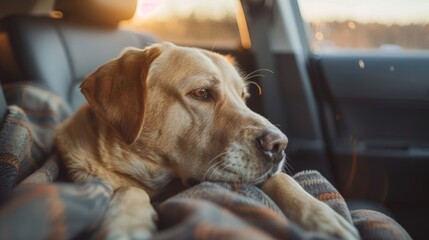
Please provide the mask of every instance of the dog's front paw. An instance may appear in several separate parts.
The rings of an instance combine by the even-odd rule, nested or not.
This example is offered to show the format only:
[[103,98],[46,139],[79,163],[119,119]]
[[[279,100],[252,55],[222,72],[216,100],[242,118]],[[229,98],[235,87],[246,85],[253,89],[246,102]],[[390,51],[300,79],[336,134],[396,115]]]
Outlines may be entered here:
[[288,175],[283,173],[279,173],[266,180],[261,186],[262,190],[271,197],[272,200],[281,208],[283,212],[291,221],[296,223],[304,229],[304,230],[330,237],[336,237],[342,239],[359,239],[360,237],[358,232],[355,227],[326,204],[316,199],[302,188],[293,178]]
[[117,240],[133,240],[150,239],[156,230],[156,221],[157,215],[150,203],[149,197],[147,195],[142,189],[131,187],[123,187],[118,189],[117,189],[102,223],[98,231],[94,237],[96,239]]
[[309,206],[309,210],[306,215],[302,216],[300,223],[303,227],[307,230],[313,231],[327,236],[331,236],[349,240],[360,239],[359,233],[355,227],[332,209],[327,205],[321,202],[316,202],[316,199],[315,202]]

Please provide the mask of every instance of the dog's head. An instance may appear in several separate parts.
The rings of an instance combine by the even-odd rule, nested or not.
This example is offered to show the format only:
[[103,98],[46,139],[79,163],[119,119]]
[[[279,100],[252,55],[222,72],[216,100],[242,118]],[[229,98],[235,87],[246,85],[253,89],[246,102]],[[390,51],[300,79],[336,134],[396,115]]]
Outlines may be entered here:
[[[153,45],[143,50],[129,49],[118,58],[104,65],[86,79],[81,86],[83,93],[92,109],[109,124],[126,144],[122,145],[128,150],[141,155],[141,161],[146,161],[164,166],[183,180],[202,180],[259,183],[271,175],[281,170],[285,157],[284,151],[287,144],[287,137],[266,119],[250,110],[244,103],[248,95],[245,81],[226,57],[209,51],[193,48],[180,47],[167,43]],[[128,171],[143,171],[134,169]]]

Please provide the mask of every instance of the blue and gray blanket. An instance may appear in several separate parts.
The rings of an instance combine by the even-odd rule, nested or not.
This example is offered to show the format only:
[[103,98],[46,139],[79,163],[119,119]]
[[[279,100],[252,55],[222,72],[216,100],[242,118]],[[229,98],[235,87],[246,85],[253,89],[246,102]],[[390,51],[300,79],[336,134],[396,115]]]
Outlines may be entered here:
[[[28,84],[11,84],[3,87],[9,104],[8,113],[0,128],[0,239],[88,239],[96,230],[103,218],[112,195],[112,188],[102,180],[74,183],[63,180],[65,174],[54,148],[53,140],[56,126],[73,112],[64,101],[50,92]],[[183,191],[158,203],[154,203],[159,216],[158,231],[152,239],[325,239],[317,234],[306,232],[286,218],[284,213],[258,188],[250,185],[204,182]],[[407,232],[394,220],[383,214],[368,210],[349,211],[343,198],[331,184],[316,171],[299,172],[294,177],[309,193],[330,206],[358,229],[362,239],[411,239]]]

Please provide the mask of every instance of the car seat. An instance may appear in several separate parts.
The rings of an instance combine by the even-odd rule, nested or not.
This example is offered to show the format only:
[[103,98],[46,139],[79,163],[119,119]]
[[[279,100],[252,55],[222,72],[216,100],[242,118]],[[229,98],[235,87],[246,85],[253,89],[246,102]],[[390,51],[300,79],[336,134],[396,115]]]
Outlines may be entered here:
[[79,90],[79,86],[85,76],[107,61],[119,55],[125,47],[134,47],[143,48],[155,42],[155,38],[148,34],[129,31],[118,28],[118,22],[132,17],[136,8],[137,0],[106,1],[88,0],[57,0],[53,9],[62,12],[62,18],[54,18],[50,16],[34,16],[26,14],[12,15],[1,20],[1,29],[7,36],[9,49],[5,49],[10,52],[16,63],[17,78],[1,77],[2,83],[13,81],[26,81],[48,89],[61,97],[74,109],[83,103],[84,99]]

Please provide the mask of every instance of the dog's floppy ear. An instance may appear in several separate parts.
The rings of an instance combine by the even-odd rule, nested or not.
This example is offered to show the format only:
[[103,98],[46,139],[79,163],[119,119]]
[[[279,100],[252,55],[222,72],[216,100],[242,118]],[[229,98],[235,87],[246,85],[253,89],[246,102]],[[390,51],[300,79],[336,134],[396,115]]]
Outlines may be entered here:
[[160,55],[160,49],[154,46],[143,50],[135,49],[127,49],[120,57],[109,62],[100,67],[93,73],[86,78],[81,85],[81,91],[92,109],[112,126],[122,137],[125,142],[129,144],[133,143],[140,134],[143,126],[145,108],[146,88],[146,80],[150,66],[154,59]]

